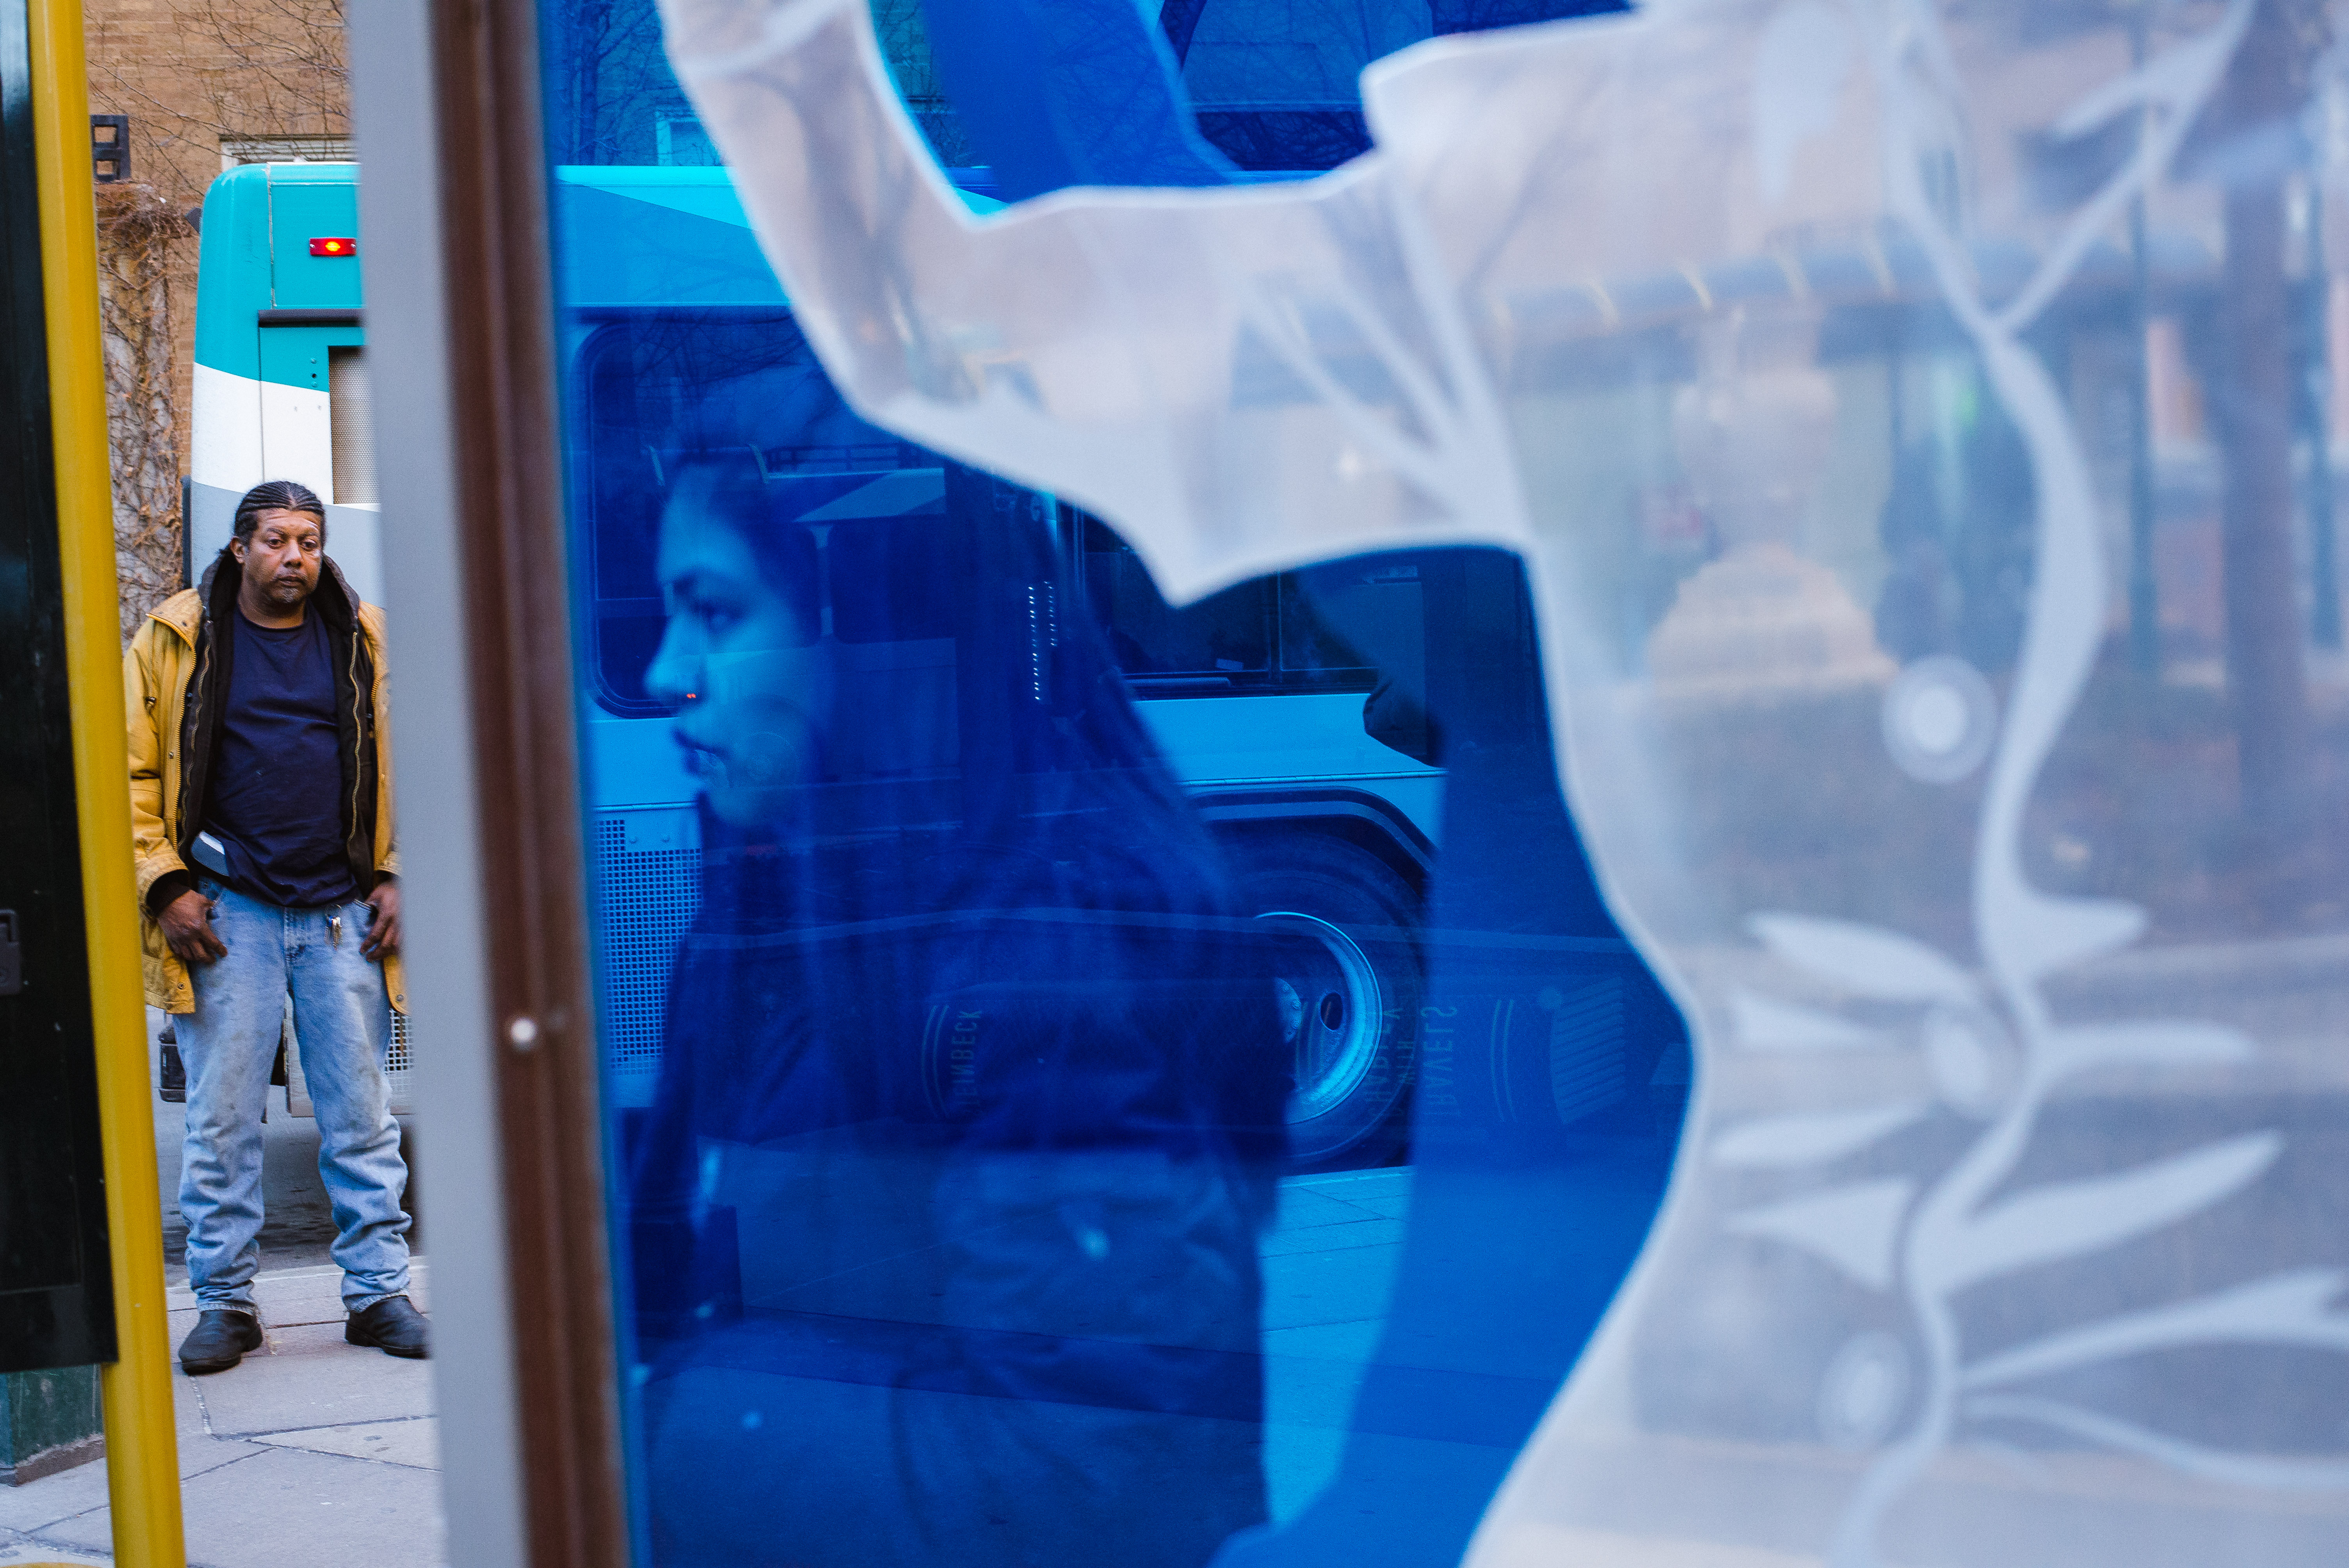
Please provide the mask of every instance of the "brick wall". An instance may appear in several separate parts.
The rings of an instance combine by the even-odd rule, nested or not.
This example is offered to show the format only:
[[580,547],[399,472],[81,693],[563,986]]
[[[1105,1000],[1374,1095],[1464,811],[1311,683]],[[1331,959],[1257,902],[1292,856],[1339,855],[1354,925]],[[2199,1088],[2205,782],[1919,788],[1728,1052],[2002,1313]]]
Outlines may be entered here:
[[[348,119],[339,0],[85,0],[91,112],[129,116],[132,192],[108,187],[101,203],[102,286],[107,294],[111,417],[114,420],[118,546],[122,566],[126,634],[153,601],[176,584],[178,553],[177,477],[187,469],[197,236],[188,218],[222,167],[223,145],[280,139],[347,137]],[[149,341],[159,309],[166,344]],[[109,222],[109,211],[137,214],[135,222]]]

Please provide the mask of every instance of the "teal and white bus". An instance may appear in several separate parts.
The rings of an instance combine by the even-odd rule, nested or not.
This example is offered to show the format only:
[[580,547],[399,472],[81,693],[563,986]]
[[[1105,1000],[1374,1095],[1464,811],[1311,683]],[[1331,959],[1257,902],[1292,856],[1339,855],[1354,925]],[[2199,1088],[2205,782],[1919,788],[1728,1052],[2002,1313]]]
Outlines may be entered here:
[[[1255,580],[1179,611],[1164,604],[1135,555],[1101,521],[1029,492],[1017,493],[1055,516],[1071,582],[1106,626],[1127,679],[1167,758],[1226,841],[1251,906],[1283,935],[1282,1004],[1298,1060],[1289,1115],[1296,1161],[1306,1170],[1377,1163],[1397,1157],[1404,1141],[1423,969],[1418,935],[1444,785],[1422,722],[1392,692],[1417,686],[1416,673],[1392,667],[1419,645],[1423,618],[1417,573],[1408,563],[1355,568],[1341,581],[1317,580],[1312,602],[1287,575]],[[761,469],[810,522],[935,512],[946,485],[942,460],[847,416],[805,347],[722,168],[595,167],[558,170],[554,188],[565,366],[578,431],[571,506],[582,617],[583,752],[605,1047],[612,1091],[623,1106],[647,1101],[658,1057],[670,954],[694,913],[700,861],[695,784],[643,679],[664,624],[647,521],[678,455],[642,436],[660,422],[646,411],[728,361],[795,367],[796,385],[833,411],[748,444]],[[379,598],[381,537],[368,404],[355,164],[258,164],[222,174],[203,207],[187,541],[191,573],[225,544],[235,499],[265,477],[300,480],[330,501],[329,550],[362,594]],[[1378,624],[1390,667],[1378,670],[1331,631],[1313,604],[1342,606],[1347,625]],[[957,179],[975,209],[990,208],[982,172]]]

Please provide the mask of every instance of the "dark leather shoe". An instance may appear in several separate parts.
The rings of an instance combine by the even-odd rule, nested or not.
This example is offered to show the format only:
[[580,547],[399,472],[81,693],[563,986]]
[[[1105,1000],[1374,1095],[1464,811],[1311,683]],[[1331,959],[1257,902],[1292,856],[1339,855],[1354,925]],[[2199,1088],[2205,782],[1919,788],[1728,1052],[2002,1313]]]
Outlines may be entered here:
[[427,1358],[429,1355],[429,1326],[427,1318],[403,1295],[388,1297],[347,1319],[346,1341],[354,1345],[377,1347],[392,1356],[409,1358]]
[[204,1375],[228,1369],[237,1366],[245,1353],[261,1348],[264,1337],[256,1317],[243,1312],[228,1309],[202,1310],[196,1326],[182,1342],[178,1354],[182,1367],[189,1375]]

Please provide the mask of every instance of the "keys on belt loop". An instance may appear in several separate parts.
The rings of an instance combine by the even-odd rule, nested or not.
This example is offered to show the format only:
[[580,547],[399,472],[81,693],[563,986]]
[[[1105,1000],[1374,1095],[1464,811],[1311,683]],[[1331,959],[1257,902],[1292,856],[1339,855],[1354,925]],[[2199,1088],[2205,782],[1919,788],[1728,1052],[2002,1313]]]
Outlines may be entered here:
[[343,922],[340,913],[330,914],[327,923],[331,947],[339,948],[343,929]]

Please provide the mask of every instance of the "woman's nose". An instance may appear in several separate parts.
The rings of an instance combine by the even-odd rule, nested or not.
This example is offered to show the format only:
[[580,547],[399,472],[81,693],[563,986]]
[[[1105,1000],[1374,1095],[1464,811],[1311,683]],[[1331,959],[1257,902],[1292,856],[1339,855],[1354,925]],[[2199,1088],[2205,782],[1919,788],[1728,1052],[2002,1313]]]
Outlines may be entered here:
[[693,640],[681,618],[672,618],[666,624],[662,639],[647,669],[645,684],[648,695],[667,707],[680,710],[695,694],[699,665],[698,650],[688,645]]

